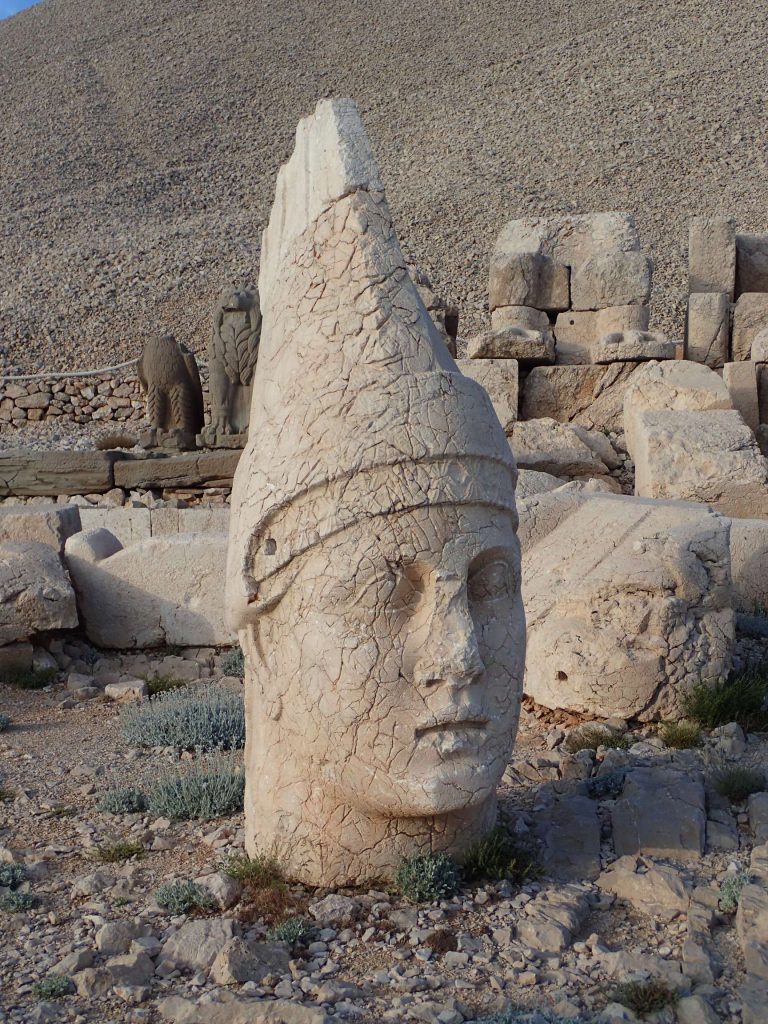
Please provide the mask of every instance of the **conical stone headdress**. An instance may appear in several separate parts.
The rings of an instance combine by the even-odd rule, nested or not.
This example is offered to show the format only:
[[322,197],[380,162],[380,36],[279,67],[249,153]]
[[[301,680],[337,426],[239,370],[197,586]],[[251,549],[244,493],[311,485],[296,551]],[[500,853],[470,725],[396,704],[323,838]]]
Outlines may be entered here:
[[305,550],[364,518],[428,505],[477,503],[515,513],[516,468],[509,445],[485,391],[458,371],[407,273],[367,135],[352,100],[322,100],[313,115],[299,122],[293,155],[279,172],[274,206],[263,239],[259,285],[263,316],[261,347],[255,375],[248,444],[237,468],[232,497],[227,600],[232,625],[240,629],[281,592],[286,571]]

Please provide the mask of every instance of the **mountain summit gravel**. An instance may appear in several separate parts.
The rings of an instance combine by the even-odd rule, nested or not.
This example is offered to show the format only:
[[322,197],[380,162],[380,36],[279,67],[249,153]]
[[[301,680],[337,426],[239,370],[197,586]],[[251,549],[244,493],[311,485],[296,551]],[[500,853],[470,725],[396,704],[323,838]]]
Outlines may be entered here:
[[397,229],[407,255],[429,274],[438,292],[460,305],[462,335],[485,327],[488,256],[500,226],[511,217],[618,209],[635,213],[643,243],[656,259],[653,327],[682,334],[688,216],[728,211],[746,232],[768,228],[768,161],[764,125],[768,7],[759,0],[727,5],[718,0],[538,0],[439,0],[417,5],[410,0],[253,3],[242,0],[45,0],[0,25],[0,370],[84,369],[136,357],[147,333],[170,330],[200,353],[206,344],[212,305],[226,281],[257,274],[261,230],[268,217],[277,169],[290,153],[295,125],[323,95],[349,95],[357,100],[380,162]]

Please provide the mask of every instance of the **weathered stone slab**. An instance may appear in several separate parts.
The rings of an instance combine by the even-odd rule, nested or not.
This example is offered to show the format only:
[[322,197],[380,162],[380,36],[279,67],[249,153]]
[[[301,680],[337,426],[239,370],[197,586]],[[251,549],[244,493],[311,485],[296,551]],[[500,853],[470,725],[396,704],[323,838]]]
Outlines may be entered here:
[[734,220],[724,217],[699,216],[691,218],[689,226],[689,264],[688,293],[709,292],[725,292],[733,300],[736,270],[736,237]]
[[632,330],[628,331],[610,333],[597,340],[591,348],[592,362],[597,364],[629,361],[633,362],[674,359],[676,355],[676,342],[659,333]]
[[510,441],[519,467],[564,477],[589,477],[602,475],[608,472],[607,468],[591,447],[584,442],[573,428],[551,419],[539,419],[515,423],[513,427]]
[[699,771],[680,772],[666,767],[635,769],[627,776],[622,793],[614,805],[612,812],[614,846],[618,856],[639,855],[653,856],[684,861],[698,860],[704,853],[706,816],[704,782]]
[[623,856],[616,861],[596,879],[598,887],[628,902],[640,912],[663,921],[669,921],[686,912],[689,905],[689,893],[678,872],[669,866],[657,865],[652,861],[636,856]]
[[518,364],[516,360],[506,359],[468,359],[456,361],[462,373],[474,380],[486,390],[505,433],[510,433],[518,417]]
[[79,509],[83,533],[105,527],[118,539],[124,548],[150,538],[179,534],[227,533],[229,525],[229,507],[199,506],[185,509],[124,507],[112,508],[96,507]]
[[561,478],[538,471],[521,469],[518,473],[518,481],[516,491],[516,499],[519,501],[534,495],[547,493],[561,486],[565,481]]
[[513,327],[544,332],[549,332],[551,328],[549,318],[546,312],[529,306],[499,306],[491,311],[491,326],[493,331],[499,331],[507,327]]
[[645,304],[649,301],[652,281],[652,263],[649,257],[637,251],[604,251],[593,255],[583,262],[574,265],[571,271],[571,307],[575,310],[598,310],[606,307]]
[[219,450],[209,452],[139,458],[131,457],[115,464],[115,485],[128,490],[139,488],[158,489],[178,487],[206,487],[230,484],[241,455],[241,450]]
[[706,412],[644,411],[633,417],[631,451],[635,464],[635,494],[651,498],[666,498],[705,502],[728,516],[743,518],[768,518],[768,462],[761,453],[753,434],[736,411],[715,410]]
[[66,545],[66,558],[78,595],[78,601],[87,636],[98,646],[120,649],[154,647],[165,643],[183,646],[215,646],[233,644],[236,635],[225,624],[223,602],[227,541],[227,535],[210,533],[168,535],[141,541],[126,548],[105,528],[71,536]]
[[760,292],[768,292],[768,235],[736,234],[736,293],[739,297],[742,293]]
[[29,505],[9,506],[0,508],[0,543],[9,542],[30,542],[46,544],[62,555],[67,538],[81,529],[80,510],[76,505]]
[[550,330],[541,331],[512,326],[483,332],[469,340],[467,348],[468,360],[496,359],[515,360],[525,367],[553,363],[555,356],[555,344]]
[[491,256],[489,279],[489,302],[491,310],[501,306],[527,306],[548,311],[566,310],[569,305],[569,272],[567,267],[557,263],[550,257],[540,252],[508,253],[496,252]]
[[732,408],[729,392],[721,377],[704,364],[681,360],[672,360],[667,362],[646,364],[638,369],[624,395],[624,421],[625,439],[629,453],[634,454],[635,447],[634,426],[638,413],[649,410],[657,411],[664,410],[689,411],[724,410]]
[[752,346],[755,339],[761,331],[768,327],[768,293],[744,293],[739,296],[733,311],[732,355],[733,361],[747,360],[751,358]]
[[742,950],[747,975],[768,982],[768,890],[763,883],[746,884],[740,894],[736,916],[736,931]]
[[[650,720],[679,713],[684,690],[704,677],[723,678],[730,669],[734,630],[728,554],[728,520],[690,503],[649,501],[609,495],[593,496],[574,510],[562,501],[563,489],[521,502],[521,541],[523,545],[523,589],[527,622],[526,694],[544,706],[599,717]],[[527,538],[533,534],[538,540],[532,546]],[[559,522],[549,530],[547,519]]]
[[558,262],[570,267],[584,262],[596,254],[607,251],[640,251],[640,242],[634,219],[631,215],[619,212],[601,212],[587,214],[545,217],[524,218],[511,221],[504,225],[496,241],[495,250],[499,252],[543,252]]
[[597,310],[581,311],[569,310],[558,315],[555,325],[556,352],[558,365],[587,364],[591,362],[591,346],[600,338],[608,333],[632,330],[646,331],[649,325],[649,305],[625,305]]
[[9,644],[49,630],[75,628],[79,624],[74,591],[57,551],[47,544],[6,542],[0,545],[0,644]]
[[590,492],[562,486],[546,492],[519,498],[517,503],[519,519],[518,534],[522,551],[526,552],[554,530],[587,501],[600,495]]
[[639,364],[610,364],[599,366],[577,365],[537,367],[531,370],[522,386],[521,413],[523,419],[551,418],[563,422],[578,423],[592,429],[605,429],[615,432],[623,432],[623,408],[625,392]]
[[729,360],[730,334],[730,298],[727,292],[703,292],[689,294],[686,330],[686,360],[703,363],[712,368],[720,368]]
[[196,1000],[174,996],[161,1000],[158,1004],[158,1010],[164,1020],[177,1024],[330,1024],[331,1020],[321,1008],[304,1006],[295,1002],[280,1000],[268,1001],[239,997],[228,991],[223,991],[220,1002],[201,1004]]
[[36,451],[25,449],[12,449],[0,453],[0,497],[13,496],[50,496],[97,493],[104,493],[114,486],[113,464],[120,456],[113,452],[89,451]]
[[748,360],[744,361],[725,363],[723,370],[723,381],[728,389],[733,407],[742,417],[752,431],[756,431],[760,423],[757,377],[757,364]]
[[549,805],[535,807],[536,831],[540,844],[542,866],[546,874],[558,880],[579,882],[596,879],[600,873],[601,864],[600,857],[601,826],[596,802],[585,795],[567,793],[554,795]]

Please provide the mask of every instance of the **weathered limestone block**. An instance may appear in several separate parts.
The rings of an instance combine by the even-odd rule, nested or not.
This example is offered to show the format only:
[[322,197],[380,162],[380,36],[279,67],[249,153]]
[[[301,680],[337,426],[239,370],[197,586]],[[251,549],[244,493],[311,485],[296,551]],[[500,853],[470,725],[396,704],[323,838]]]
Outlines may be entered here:
[[131,457],[117,463],[115,467],[115,485],[128,490],[143,488],[159,489],[178,487],[212,487],[230,485],[242,453],[240,450],[218,450],[205,452],[141,458]]
[[729,299],[733,300],[736,269],[736,237],[734,220],[723,217],[700,216],[691,218],[689,226],[689,266],[688,293],[710,292],[717,293],[727,293]]
[[510,221],[502,229],[496,241],[496,251],[513,253],[526,252],[542,252],[558,262],[567,266],[575,266],[604,251],[639,251],[640,243],[634,219],[630,214],[612,212],[542,218],[527,218]]
[[704,851],[706,817],[704,782],[699,771],[682,772],[665,767],[635,768],[626,778],[623,790],[612,811],[614,847],[619,857],[630,855],[648,855],[682,861],[699,860]]
[[250,852],[275,845],[286,852],[288,873],[310,884],[331,886],[390,876],[403,856],[440,849],[459,855],[496,821],[496,787],[508,762],[518,722],[525,642],[514,493],[516,471],[507,440],[485,390],[458,370],[408,276],[371,148],[353,102],[324,100],[297,128],[294,153],[279,173],[273,210],[263,239],[259,285],[264,319],[248,442],[234,478],[226,602],[246,657],[246,845]]
[[[603,717],[651,719],[679,714],[681,694],[699,680],[722,677],[729,671],[735,621],[731,606],[727,519],[687,503],[661,503],[614,496],[593,496],[548,532],[540,528],[538,544],[524,544],[523,587],[528,625],[528,651],[525,692],[543,706]],[[550,504],[556,517],[558,490],[521,503],[521,529],[530,533],[528,505],[537,500],[540,517]]]
[[732,350],[733,361],[750,359],[754,339],[768,326],[768,293],[743,293],[739,297],[734,308],[733,317]]
[[154,647],[164,644],[187,646],[212,646],[233,644],[235,635],[224,622],[224,570],[228,539],[226,534],[182,534],[145,540],[126,548],[105,528],[69,537],[65,550],[66,559],[78,596],[78,603],[87,635],[91,641],[101,647],[123,649]]
[[26,640],[0,645],[0,674],[9,672],[24,671],[33,668],[33,659],[34,653],[32,644]]
[[535,807],[536,835],[540,845],[540,859],[545,873],[558,880],[579,882],[596,879],[600,873],[601,826],[596,802],[587,796],[568,792],[560,794],[548,793],[541,799],[541,789]]
[[768,362],[768,325],[759,331],[753,338],[750,357],[753,362],[758,363],[764,363]]
[[78,507],[73,505],[50,505],[7,506],[0,508],[0,543],[10,542],[30,542],[46,544],[62,556],[66,539],[81,529],[80,513]]
[[654,360],[674,359],[676,354],[676,342],[659,333],[632,330],[630,331],[609,333],[597,340],[591,349],[591,361],[596,364],[631,361],[636,362]]
[[177,996],[168,997],[158,1002],[158,1010],[164,1020],[177,1024],[331,1024],[332,1020],[322,1008],[306,1006],[282,999],[269,1001],[237,996],[229,990],[224,990],[216,1003],[201,1004],[195,998],[187,999]]
[[486,390],[505,433],[510,433],[518,417],[518,361],[507,359],[457,360],[457,365],[461,372],[475,381]]
[[534,495],[547,493],[559,487],[565,482],[563,479],[547,473],[531,470],[519,469],[518,474],[518,481],[516,491],[518,506],[521,500]]
[[519,525],[518,531],[522,552],[526,553],[545,537],[552,532],[565,520],[589,500],[599,496],[598,492],[576,490],[572,484],[549,491],[518,498]]
[[736,931],[744,958],[744,964],[747,975],[768,982],[768,889],[763,883],[747,884],[741,891],[736,914]]
[[491,325],[493,331],[499,331],[507,327],[516,327],[528,330],[546,332],[551,330],[550,320],[546,312],[529,306],[500,306],[491,311]]
[[489,303],[492,311],[500,306],[527,306],[548,311],[557,311],[567,309],[569,305],[569,272],[567,267],[557,263],[550,257],[540,252],[509,253],[496,251],[491,257],[489,277]]
[[636,445],[634,434],[634,425],[639,413],[649,410],[656,411],[664,410],[689,411],[722,410],[732,408],[729,392],[721,377],[702,364],[681,360],[674,360],[661,363],[650,363],[638,369],[624,395],[624,422],[625,438],[628,450],[634,456]]
[[598,887],[628,902],[637,910],[651,917],[664,921],[670,921],[689,909],[689,893],[678,872],[669,866],[657,865],[645,858],[634,856],[624,856],[613,862],[607,870],[601,874],[597,880]]
[[524,367],[528,367],[553,363],[555,358],[555,346],[551,331],[547,330],[543,331],[526,329],[512,326],[483,332],[468,341],[467,354],[469,360],[496,359],[516,360]]
[[756,519],[736,518],[731,521],[731,534],[730,545],[734,608],[738,611],[752,613],[756,605],[768,606],[768,521]]
[[591,429],[605,429],[615,432],[623,432],[623,411],[624,395],[639,364],[580,365],[537,367],[531,370],[522,385],[521,414],[523,419],[551,418],[563,422],[579,423]]
[[559,314],[555,324],[557,362],[562,365],[585,364],[591,362],[591,346],[600,338],[609,333],[635,330],[648,331],[650,314],[648,305],[625,305],[597,310],[580,311],[570,310]]
[[459,311],[458,306],[448,303],[443,297],[436,294],[429,278],[421,269],[410,263],[407,269],[416,287],[418,293],[431,319],[437,328],[452,356],[456,357],[457,353],[456,345],[459,321]]
[[608,469],[601,459],[571,426],[549,419],[519,421],[512,427],[511,442],[519,467],[566,477],[588,477],[606,474]]
[[736,234],[736,295],[739,296],[744,293],[768,292],[768,235]]
[[211,415],[210,431],[214,434],[240,434],[248,431],[252,387],[251,383],[257,359],[261,328],[261,317],[258,289],[245,284],[239,287],[227,287],[220,296],[214,311],[212,331],[208,350]]
[[730,300],[727,292],[703,292],[689,294],[686,330],[686,359],[705,364],[714,369],[722,367],[729,357],[730,329]]
[[596,310],[604,307],[645,304],[649,301],[652,281],[652,262],[648,256],[636,251],[617,251],[597,252],[583,262],[574,265],[571,271],[571,305],[574,310]]
[[115,453],[98,451],[36,451],[25,449],[11,449],[0,452],[0,497],[15,495],[22,496],[50,496],[97,493],[103,493],[114,487],[113,465],[117,457]]
[[9,644],[48,630],[74,628],[79,624],[74,591],[57,551],[47,544],[31,542],[5,542],[0,544],[0,644]]
[[645,497],[677,499],[706,502],[726,515],[744,518],[768,518],[768,460],[761,454],[754,435],[736,411],[717,411],[704,412],[644,411],[633,418],[631,451],[635,462],[635,494]]
[[202,430],[204,422],[203,395],[195,354],[171,335],[155,335],[146,342],[138,362],[137,371],[142,390],[146,400],[146,416],[152,427],[165,432],[177,431],[192,438]]
[[114,508],[96,507],[79,509],[83,532],[105,528],[116,537],[124,548],[150,538],[176,534],[229,533],[229,508],[203,505],[184,509],[168,508],[122,507]]
[[574,883],[540,893],[523,907],[523,915],[517,919],[517,938],[532,949],[545,953],[560,952],[568,948],[589,913],[589,902],[586,894],[581,887]]
[[733,407],[742,417],[752,431],[756,431],[760,423],[757,378],[757,365],[753,362],[746,360],[739,362],[726,363],[723,368],[723,381],[728,389]]

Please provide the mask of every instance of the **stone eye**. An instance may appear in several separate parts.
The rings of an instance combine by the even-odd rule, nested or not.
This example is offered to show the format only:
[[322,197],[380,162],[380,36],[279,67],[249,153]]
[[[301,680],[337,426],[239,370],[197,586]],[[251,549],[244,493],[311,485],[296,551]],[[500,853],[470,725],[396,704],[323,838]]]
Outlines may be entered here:
[[396,610],[410,615],[416,611],[424,597],[425,589],[425,580],[421,571],[415,565],[404,568],[400,567],[397,572],[396,581],[391,597],[391,604]]
[[511,571],[507,561],[497,560],[485,564],[470,573],[468,584],[469,601],[479,603],[497,600],[506,597],[511,593],[512,587]]

